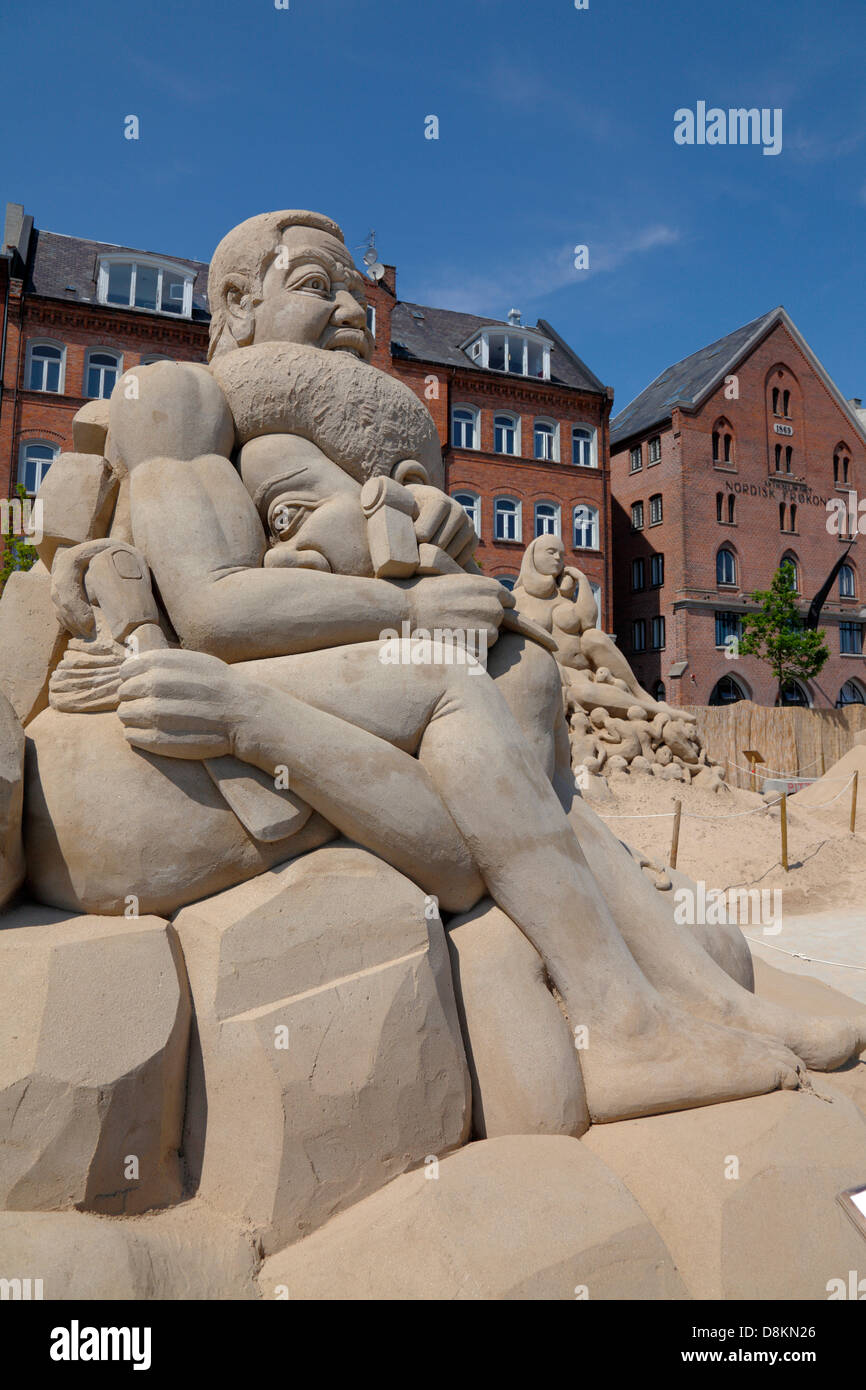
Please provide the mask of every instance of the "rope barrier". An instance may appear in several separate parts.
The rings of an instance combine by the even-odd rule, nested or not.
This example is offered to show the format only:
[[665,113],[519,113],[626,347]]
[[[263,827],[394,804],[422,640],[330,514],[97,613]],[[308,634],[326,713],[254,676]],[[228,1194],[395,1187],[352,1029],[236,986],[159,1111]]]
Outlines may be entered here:
[[[773,807],[780,804],[782,799],[781,795],[774,800],[742,812],[721,816],[708,816],[683,810],[682,815],[688,818],[712,822],[718,822],[741,818],[769,810]],[[605,815],[600,812],[596,812],[602,820],[643,820],[674,817],[676,811],[664,813],[648,813],[643,815],[627,814],[617,814]],[[838,793],[828,801],[808,806],[809,810],[823,809],[839,800],[854,780],[853,773]]]
[[[789,780],[795,780],[807,770],[818,765],[822,758],[817,758],[796,773],[790,773],[768,767],[764,764],[756,764],[754,771],[757,775],[758,770],[764,775],[777,776]],[[753,769],[739,764],[732,758],[726,758],[726,763],[751,776]]]
[[787,950],[762,940],[743,933],[746,939],[769,949],[776,950],[791,957],[803,960],[809,963],[817,963],[847,969],[852,969],[860,971],[866,971],[866,967],[853,964],[811,957],[801,952]]

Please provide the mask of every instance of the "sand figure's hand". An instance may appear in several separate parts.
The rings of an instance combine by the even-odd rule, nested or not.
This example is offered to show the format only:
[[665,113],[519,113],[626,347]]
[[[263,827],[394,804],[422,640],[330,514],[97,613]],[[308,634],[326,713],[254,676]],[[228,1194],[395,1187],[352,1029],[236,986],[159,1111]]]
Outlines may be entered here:
[[435,487],[421,484],[410,484],[409,488],[418,504],[419,513],[414,522],[415,533],[419,543],[429,542],[438,546],[459,563],[464,564],[470,559],[478,544],[478,538],[471,520],[461,504]]
[[230,666],[215,657],[201,653],[174,649],[165,649],[130,657],[121,668],[118,715],[124,727],[125,738],[133,745],[145,751],[187,759],[203,759],[223,756],[233,752],[233,736],[243,698],[240,679]]
[[418,579],[409,590],[413,627],[429,630],[445,628],[475,634],[485,632],[488,644],[496,640],[505,609],[511,609],[516,605],[512,594],[497,580],[477,575],[461,574]]

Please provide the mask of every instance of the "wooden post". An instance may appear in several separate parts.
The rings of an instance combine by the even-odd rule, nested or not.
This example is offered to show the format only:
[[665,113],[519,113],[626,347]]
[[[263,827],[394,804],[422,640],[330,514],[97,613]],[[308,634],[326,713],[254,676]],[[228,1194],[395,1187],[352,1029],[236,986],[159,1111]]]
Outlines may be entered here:
[[675,803],[675,809],[669,865],[673,868],[677,867],[678,846],[682,808],[682,802],[678,800]]
[[781,833],[782,865],[787,873],[789,867],[788,862],[787,817],[787,793],[783,792],[781,798]]
[[851,833],[855,833],[856,823],[857,800],[859,772],[855,770],[853,777],[851,806],[850,817],[850,829]]
[[749,760],[750,770],[750,780],[749,789],[755,793],[757,790],[757,764],[765,761],[762,755],[757,750],[747,749],[743,751],[744,756]]

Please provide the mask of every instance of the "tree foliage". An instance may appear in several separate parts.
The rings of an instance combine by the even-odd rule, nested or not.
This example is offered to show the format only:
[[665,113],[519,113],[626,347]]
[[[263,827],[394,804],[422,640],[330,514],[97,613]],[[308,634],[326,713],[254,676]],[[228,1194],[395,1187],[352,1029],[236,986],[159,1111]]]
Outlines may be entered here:
[[[27,541],[25,529],[18,531],[9,524],[4,526],[0,538],[0,595],[10,574],[17,570],[28,570],[38,559],[36,549]],[[19,483],[16,492],[21,504],[22,513],[26,515],[25,506],[33,501],[28,498],[23,486]],[[10,506],[3,514],[3,520],[11,523],[12,511]]]
[[778,684],[780,695],[789,681],[798,678],[807,680],[819,675],[831,653],[825,642],[826,631],[805,628],[802,617],[798,610],[793,566],[784,562],[774,575],[769,591],[754,591],[752,601],[761,605],[759,612],[745,615],[739,645],[739,655],[753,655],[768,664]]

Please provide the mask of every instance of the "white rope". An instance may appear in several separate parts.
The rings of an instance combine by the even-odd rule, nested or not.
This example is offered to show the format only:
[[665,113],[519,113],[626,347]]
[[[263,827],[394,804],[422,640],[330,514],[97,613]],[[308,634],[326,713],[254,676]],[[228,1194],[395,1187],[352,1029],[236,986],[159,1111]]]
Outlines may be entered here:
[[[767,803],[763,805],[751,808],[746,811],[730,815],[715,817],[705,816],[683,810],[680,816],[716,822],[739,818],[769,810],[773,806],[778,804],[782,800],[781,795],[777,801]],[[643,815],[623,814],[603,815],[598,811],[600,818],[605,820],[612,819],[644,820],[658,818],[670,818],[676,815],[675,811],[664,813],[652,813]]]
[[806,803],[801,803],[809,810],[822,809],[832,804],[843,796],[846,790],[850,787],[854,780],[854,773],[848,780],[848,781],[834,797],[825,802],[816,804]]
[[746,939],[769,949],[776,950],[791,957],[803,960],[809,963],[818,963],[824,965],[834,966],[845,969],[852,969],[860,971],[866,971],[866,966],[862,966],[819,958],[810,957],[800,952],[787,950],[762,940],[743,933]]
[[[762,775],[768,774],[778,776],[790,780],[797,780],[798,773],[789,773],[767,767],[767,765],[761,763],[755,765],[754,770],[756,774],[760,771]],[[726,763],[751,776],[753,769],[739,764],[732,758],[726,758]],[[817,758],[800,770],[800,774],[804,772],[809,768],[817,766],[822,758]]]

